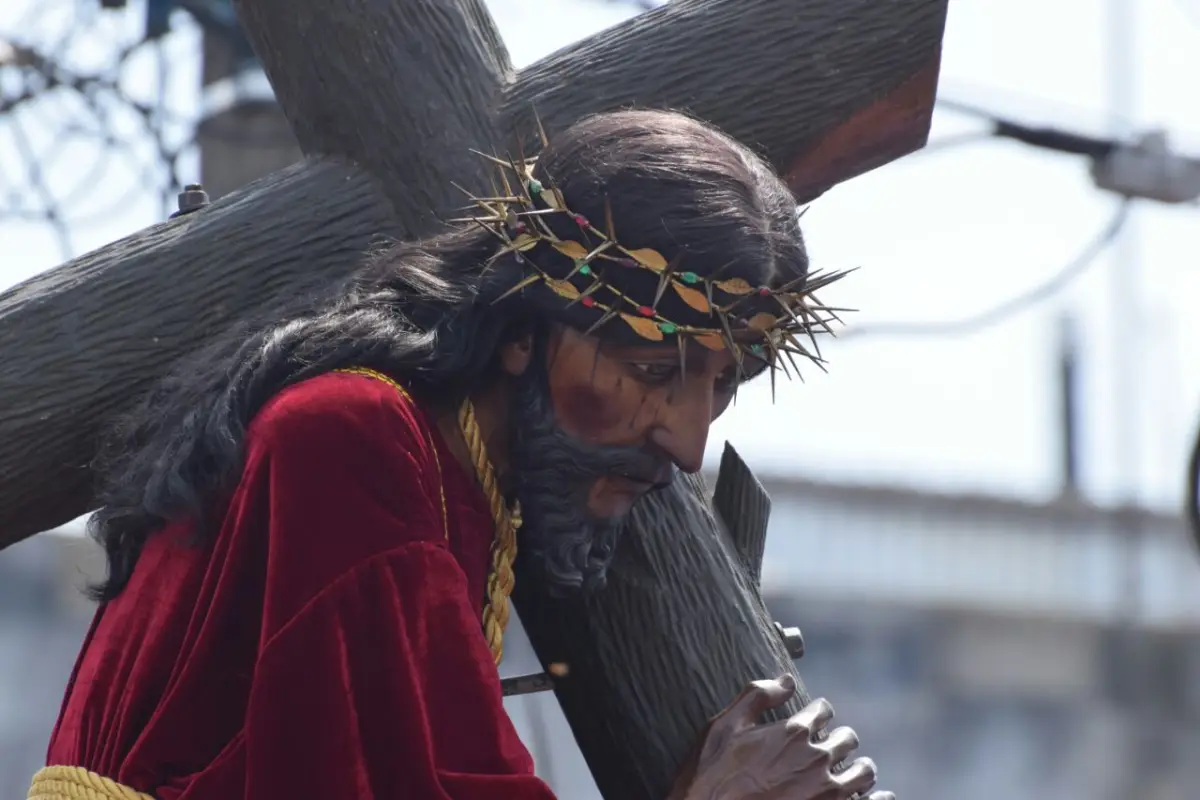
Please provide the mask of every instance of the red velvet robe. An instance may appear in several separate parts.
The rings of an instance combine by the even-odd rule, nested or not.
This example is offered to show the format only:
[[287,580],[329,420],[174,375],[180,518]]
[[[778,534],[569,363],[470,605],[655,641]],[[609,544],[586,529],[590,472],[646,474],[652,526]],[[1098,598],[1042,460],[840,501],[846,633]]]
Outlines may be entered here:
[[180,523],[149,539],[127,590],[98,610],[73,673],[48,753],[48,764],[78,765],[165,800],[209,800],[309,798],[551,799],[504,709],[498,675],[480,625],[493,524],[482,490],[449,452],[431,420],[389,384],[364,376],[334,372],[289,388],[268,403],[250,426],[244,472],[211,548],[187,547],[188,526]]

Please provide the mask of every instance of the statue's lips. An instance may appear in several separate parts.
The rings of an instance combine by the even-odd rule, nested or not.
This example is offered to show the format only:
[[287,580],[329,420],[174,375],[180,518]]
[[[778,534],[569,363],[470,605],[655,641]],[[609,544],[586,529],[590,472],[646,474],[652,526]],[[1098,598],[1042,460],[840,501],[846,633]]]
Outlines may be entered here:
[[609,477],[613,485],[618,490],[635,495],[641,495],[651,491],[664,488],[672,482],[672,471],[669,466],[652,475],[638,475],[616,474]]

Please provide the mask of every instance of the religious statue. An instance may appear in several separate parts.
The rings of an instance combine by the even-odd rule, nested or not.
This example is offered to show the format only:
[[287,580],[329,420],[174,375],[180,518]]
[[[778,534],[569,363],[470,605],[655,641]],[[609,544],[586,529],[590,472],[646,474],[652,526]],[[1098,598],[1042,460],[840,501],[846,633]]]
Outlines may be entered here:
[[[35,777],[29,798],[105,797],[210,800],[281,798],[415,798],[541,800],[552,797],[504,711],[499,673],[515,569],[561,596],[601,592],[628,514],[683,473],[700,471],[710,426],[748,380],[775,380],[820,357],[815,342],[833,318],[816,293],[839,275],[811,273],[793,195],[765,161],[717,129],[680,113],[623,110],[587,117],[543,143],[537,158],[485,156],[496,170],[491,187],[471,187],[469,212],[434,237],[388,246],[333,294],[304,299],[288,312],[230,332],[184,363],[114,428],[103,451],[101,507],[90,524],[107,555],[108,579],[93,589],[100,604],[74,670],[43,768]],[[827,729],[834,712],[822,699],[780,722],[759,722],[795,692],[792,676],[762,676],[711,721],[669,795],[675,800],[892,798],[873,789],[876,771],[849,728]]]

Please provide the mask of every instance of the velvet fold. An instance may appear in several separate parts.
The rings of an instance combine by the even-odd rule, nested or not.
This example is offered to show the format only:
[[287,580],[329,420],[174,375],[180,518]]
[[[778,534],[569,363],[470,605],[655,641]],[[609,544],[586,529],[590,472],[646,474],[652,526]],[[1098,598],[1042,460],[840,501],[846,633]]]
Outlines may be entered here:
[[330,373],[290,387],[268,402],[249,428],[243,475],[225,503],[215,541],[192,547],[190,523],[173,523],[149,540],[126,590],[98,610],[76,664],[48,752],[47,763],[81,766],[164,800],[315,798],[546,800],[552,798],[503,708],[499,677],[480,626],[493,526],[483,493],[447,449],[430,417],[393,385],[364,375]]

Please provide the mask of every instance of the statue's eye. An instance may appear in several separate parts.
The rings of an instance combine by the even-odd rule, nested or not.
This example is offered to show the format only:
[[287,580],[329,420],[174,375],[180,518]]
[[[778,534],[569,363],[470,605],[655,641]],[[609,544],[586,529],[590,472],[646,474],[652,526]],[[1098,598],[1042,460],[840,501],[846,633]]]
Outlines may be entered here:
[[679,367],[676,363],[656,362],[630,362],[629,365],[641,379],[649,383],[658,384],[670,382],[679,374]]

